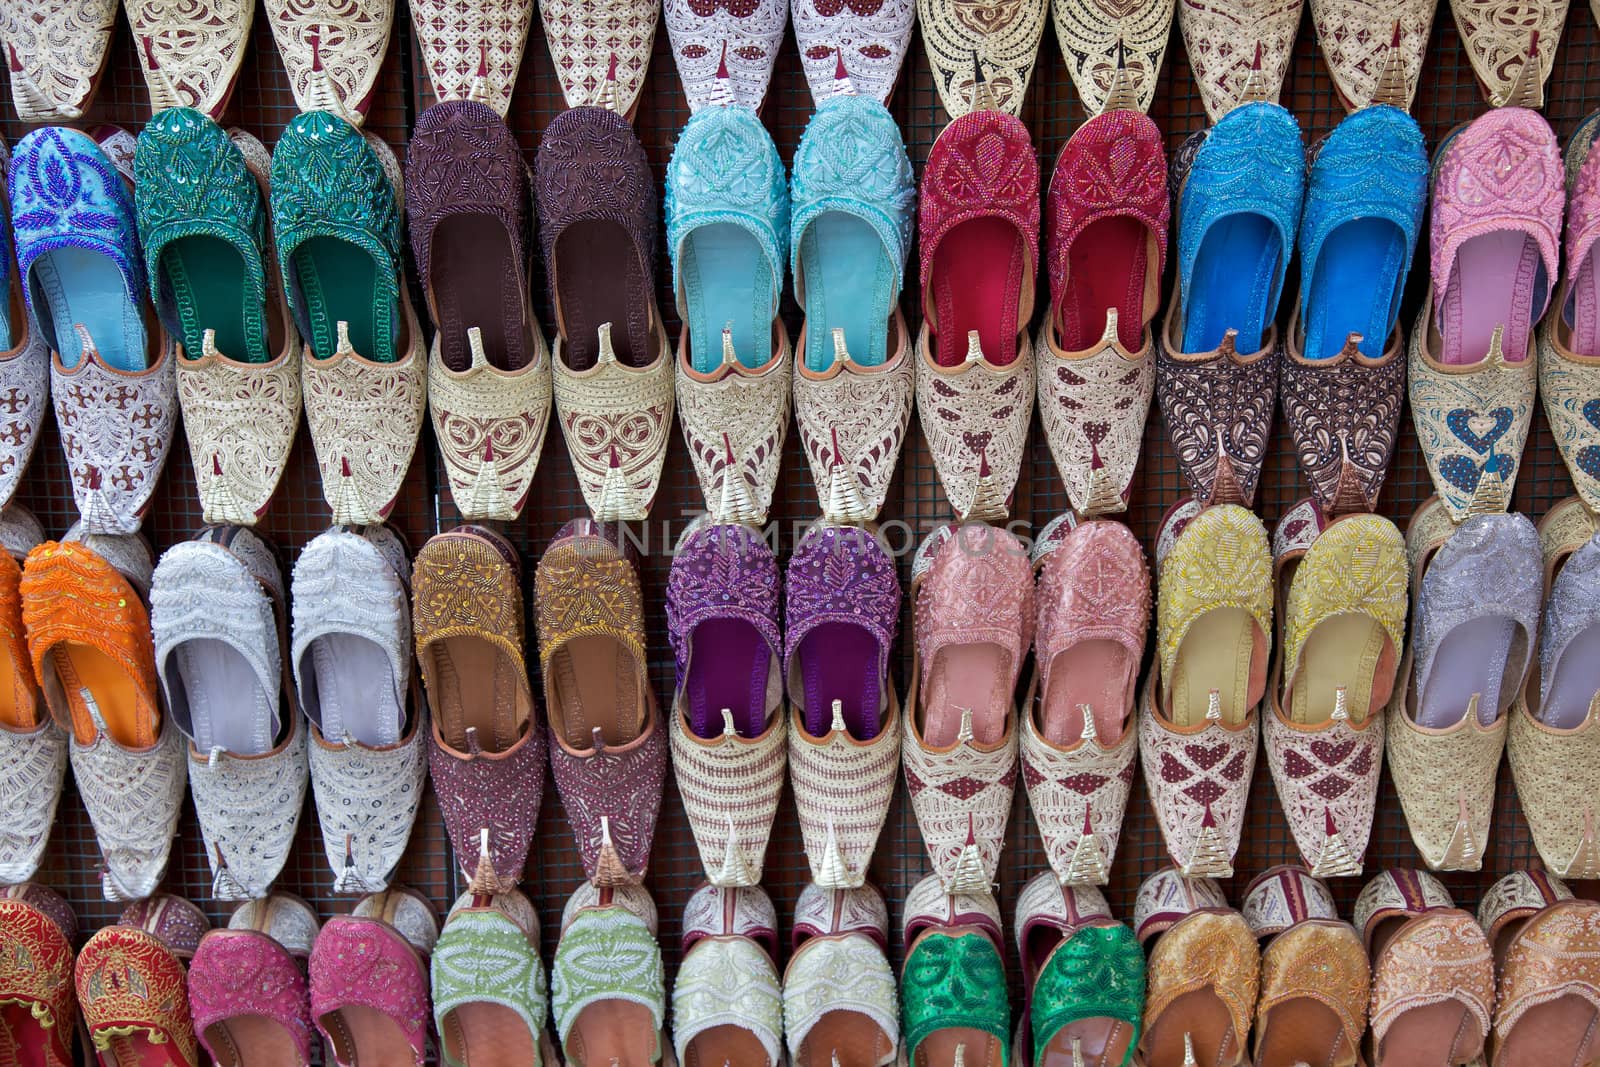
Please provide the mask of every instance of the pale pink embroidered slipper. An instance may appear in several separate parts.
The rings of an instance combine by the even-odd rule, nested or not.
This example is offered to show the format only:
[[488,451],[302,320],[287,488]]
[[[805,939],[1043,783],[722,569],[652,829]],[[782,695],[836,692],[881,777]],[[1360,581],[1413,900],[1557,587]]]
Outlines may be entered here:
[[1048,860],[1057,879],[1064,885],[1105,885],[1119,840],[1137,755],[1136,698],[1150,611],[1150,578],[1142,548],[1128,526],[1109,520],[1094,520],[1072,528],[1038,563],[1036,666],[1020,740],[1023,777]]
[[902,758],[912,806],[933,866],[947,892],[989,893],[994,882],[1017,775],[1016,683],[1033,636],[1035,618],[1033,585],[1028,553],[1012,534],[982,523],[938,530],[928,539],[937,546],[919,553],[912,580],[916,644],[905,716],[907,726]]
[[790,9],[801,62],[815,105],[839,93],[857,93],[886,103],[893,92],[911,39],[917,8],[915,0],[790,0]]
[[757,111],[762,107],[788,22],[789,0],[742,0],[733,3],[715,0],[664,0],[662,11],[679,76],[691,111],[732,103]]

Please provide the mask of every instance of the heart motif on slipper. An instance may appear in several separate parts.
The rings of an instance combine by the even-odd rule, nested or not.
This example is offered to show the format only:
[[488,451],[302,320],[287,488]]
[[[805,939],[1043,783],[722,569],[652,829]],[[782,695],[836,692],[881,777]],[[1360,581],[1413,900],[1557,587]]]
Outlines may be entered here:
[[1444,457],[1439,464],[1440,475],[1451,485],[1465,493],[1475,492],[1483,474],[1496,473],[1504,480],[1508,480],[1515,466],[1511,457],[1504,455],[1494,456],[1480,467],[1467,457],[1459,454]]
[[1446,417],[1447,425],[1460,441],[1480,455],[1487,454],[1510,428],[1514,420],[1514,413],[1508,407],[1497,407],[1486,413],[1460,408],[1450,411]]
[[1221,761],[1228,754],[1229,748],[1226,744],[1217,744],[1208,746],[1196,744],[1189,744],[1184,747],[1184,753],[1193,764],[1208,772]]

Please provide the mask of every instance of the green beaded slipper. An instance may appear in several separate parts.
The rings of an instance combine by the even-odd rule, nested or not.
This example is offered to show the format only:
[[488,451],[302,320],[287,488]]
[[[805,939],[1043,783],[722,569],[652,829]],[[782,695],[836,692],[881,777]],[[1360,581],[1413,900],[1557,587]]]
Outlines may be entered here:
[[539,926],[536,912],[524,894],[514,890],[481,903],[469,893],[456,900],[431,956],[432,1001],[442,1063],[452,1067],[476,1067],[480,1063],[513,1063],[535,1065],[546,1061],[541,1045],[548,1014],[548,992],[545,972],[539,953]]
[[988,895],[961,894],[947,897],[939,887],[938,875],[930,875],[910,891],[903,923],[908,947],[901,980],[902,1028],[909,1061],[917,1067],[1009,1067],[1010,1012],[1004,966],[998,946],[999,922]]
[[196,109],[177,107],[158,112],[140,134],[134,159],[136,208],[150,288],[158,315],[189,360],[201,358],[208,331],[216,350],[243,363],[271,362],[266,315],[265,216],[259,186],[242,153],[217,124]]
[[[318,111],[295,116],[274,151],[271,188],[272,220],[285,287],[302,333],[316,358],[328,359],[344,348],[379,363],[393,363],[404,351],[399,342],[405,330],[400,304],[401,222],[395,187],[382,160],[360,131],[333,113]],[[348,345],[341,344],[340,333],[347,335]]]
[[1018,896],[1015,926],[1024,972],[1024,984],[1028,1013],[1018,1046],[1030,1052],[1033,1067],[1128,1067],[1140,1034],[1145,995],[1145,964],[1143,951],[1132,929],[1112,918],[1102,893],[1092,886],[1061,886],[1053,872],[1045,871],[1030,881]]

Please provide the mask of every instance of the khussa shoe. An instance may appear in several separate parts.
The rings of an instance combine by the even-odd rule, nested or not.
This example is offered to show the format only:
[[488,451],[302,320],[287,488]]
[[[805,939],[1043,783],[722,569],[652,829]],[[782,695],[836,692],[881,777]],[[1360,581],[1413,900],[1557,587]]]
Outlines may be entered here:
[[11,1049],[21,1063],[43,1067],[73,1067],[73,1039],[77,1014],[73,975],[77,920],[70,905],[58,894],[42,885],[28,883],[7,889],[0,898],[0,999],[6,1002],[0,1013]]
[[1511,1067],[1523,1063],[1588,1063],[1599,1052],[1595,1024],[1600,1012],[1600,903],[1576,899],[1564,884],[1544,871],[1518,870],[1500,879],[1483,895],[1477,916],[1493,947],[1499,975],[1490,1062],[1493,1067]]
[[602,887],[641,883],[648,864],[667,767],[667,741],[647,668],[643,603],[634,552],[616,541],[617,531],[580,518],[562,526],[540,560],[535,579],[538,640],[554,778],[589,880]]
[[[540,142],[536,171],[539,232],[557,329],[553,363],[556,412],[584,500],[596,522],[640,521],[646,518],[658,488],[670,435],[674,402],[672,354],[656,303],[654,258],[658,225],[655,180],[642,145],[624,119],[601,108],[582,107],[563,112],[546,129]],[[620,175],[615,181],[595,182],[596,172]]]
[[1316,1062],[1334,1067],[1357,1067],[1362,1064],[1361,1043],[1365,1029],[1371,978],[1368,960],[1361,937],[1351,924],[1340,919],[1328,888],[1300,866],[1279,866],[1254,877],[1246,891],[1241,911],[1255,937],[1268,940],[1261,956],[1261,985],[1253,1050],[1254,1063],[1266,1066]]
[[523,238],[531,223],[531,182],[516,141],[503,119],[487,106],[473,101],[448,101],[429,108],[419,117],[405,165],[410,241],[436,330],[428,364],[429,411],[456,509],[467,520],[515,520],[527,499],[548,428],[552,394],[551,361],[528,295],[529,266]]
[[257,907],[236,912],[227,929],[209,931],[202,937],[189,964],[187,986],[195,1034],[202,1048],[218,1063],[239,1067],[249,1061],[245,1051],[282,1064],[309,1064],[314,1031],[304,964],[319,928],[315,913],[300,899],[279,894],[261,901]]
[[785,777],[786,740],[779,614],[780,583],[777,562],[765,539],[750,527],[703,525],[690,530],[676,548],[668,581],[666,614],[678,674],[671,727],[672,766],[706,877],[719,888],[758,884]]
[[192,108],[214,119],[221,117],[231,97],[250,39],[255,4],[250,0],[207,0],[203,3],[177,8],[157,0],[138,0],[125,6],[153,113],[173,108]]
[[427,765],[423,739],[429,732],[425,703],[413,674],[406,549],[399,536],[385,526],[358,531],[336,527],[311,540],[296,560],[292,581],[292,662],[298,699],[310,723],[310,772],[325,854],[335,876],[334,893],[366,893],[382,890],[402,857],[421,803]]
[[603,107],[631,121],[640,100],[662,6],[657,0],[539,0],[542,25],[568,109]]
[[1480,870],[1493,809],[1495,780],[1513,703],[1522,688],[1533,655],[1542,588],[1538,537],[1532,524],[1520,514],[1474,515],[1452,533],[1443,505],[1432,497],[1417,510],[1406,532],[1413,577],[1412,637],[1388,711],[1387,738],[1389,766],[1415,845],[1430,870]]
[[1343,120],[1321,143],[1312,162],[1299,237],[1302,285],[1288,330],[1279,386],[1283,413],[1301,467],[1318,507],[1328,514],[1374,511],[1395,444],[1404,392],[1403,338],[1396,320],[1427,198],[1427,164],[1420,128],[1410,116],[1391,106],[1366,107]]
[[1559,268],[1558,246],[1564,198],[1560,157],[1554,134],[1540,114],[1520,108],[1506,108],[1487,113],[1452,134],[1435,152],[1431,230],[1432,284],[1410,341],[1409,393],[1417,435],[1436,491],[1456,523],[1472,513],[1505,511],[1511,496],[1532,413],[1535,388],[1534,329],[1548,306]]
[[1401,0],[1397,3],[1380,0],[1308,0],[1316,36],[1341,103],[1352,113],[1372,104],[1387,104],[1408,112],[1416,92],[1438,0]]
[[278,143],[273,160],[271,204],[277,254],[289,303],[306,344],[303,372],[304,404],[321,475],[323,492],[337,525],[382,523],[394,506],[415,451],[426,401],[426,360],[421,329],[400,276],[401,176],[392,152],[375,138],[368,139],[340,116],[320,110],[294,118]]
[[995,108],[1013,116],[1020,114],[1038,54],[1048,10],[1048,0],[1025,0],[1003,6],[964,3],[959,0],[918,0],[917,7],[922,40],[942,107],[952,119]]
[[523,56],[535,4],[527,0],[409,0],[413,38],[418,42],[434,97],[441,102],[471,100],[490,107],[503,118],[507,114]]
[[1109,521],[1091,521],[1073,529],[1035,565],[1038,572],[1035,666],[1019,740],[1023,779],[1052,873],[1064,885],[1106,885],[1118,845],[1138,752],[1136,708],[1138,680],[1150,615],[1150,576],[1139,541],[1125,525]]
[[1566,153],[1567,205],[1565,239],[1566,268],[1552,305],[1554,312],[1545,316],[1539,335],[1538,388],[1552,435],[1579,496],[1590,512],[1600,511],[1600,290],[1596,286],[1600,255],[1594,244],[1600,233],[1600,156],[1590,151],[1600,123],[1599,112],[1587,116],[1569,143]]
[[910,41],[917,10],[916,0],[884,0],[880,3],[836,4],[829,0],[790,0],[790,12],[802,66],[814,104],[820,108],[824,100],[834,96],[858,93],[886,104],[896,85]]
[[159,937],[136,927],[118,924],[102,928],[81,949],[73,969],[78,1005],[100,1067],[122,1067],[126,1064],[160,1064],[166,1067],[199,1067],[200,1060],[190,1015],[184,964]]
[[1154,939],[1147,966],[1148,985],[1138,1049],[1148,1067],[1188,1067],[1200,1063],[1238,1067],[1250,1063],[1246,1047],[1260,987],[1260,959],[1253,933],[1241,914],[1229,907],[1213,881],[1184,879],[1175,868],[1165,867],[1140,884],[1135,904],[1135,927],[1141,944]]
[[1486,101],[1493,107],[1541,108],[1545,101],[1545,86],[1551,74],[1569,7],[1567,0],[1548,0],[1528,5],[1519,18],[1507,20],[1495,6],[1482,0],[1450,0],[1450,7],[1466,53]]
[[1147,112],[1154,99],[1174,16],[1175,0],[1143,0],[1128,4],[1108,4],[1093,0],[1052,0],[1051,10],[1058,43],[1074,87],[1087,115],[1095,116],[1122,108]]
[[1252,504],[1270,432],[1278,376],[1279,336],[1275,319],[1285,271],[1292,254],[1304,183],[1304,154],[1298,126],[1290,113],[1271,103],[1251,103],[1228,112],[1214,127],[1191,138],[1192,155],[1174,163],[1173,179],[1178,187],[1178,267],[1157,356],[1156,385],[1165,425],[1182,470],[1199,502]]
[[905,711],[906,729],[902,760],[913,811],[935,872],[947,892],[986,893],[994,885],[1018,771],[1016,685],[1036,621],[1031,570],[1026,549],[1008,532],[981,523],[935,530],[919,549],[912,578],[916,647]]
[[812,880],[826,890],[862,887],[870,861],[893,799],[900,760],[902,723],[888,663],[900,616],[901,594],[894,562],[877,539],[860,527],[813,526],[801,539],[789,560],[785,583],[785,674],[791,706],[788,728],[789,766],[797,813]]
[[262,517],[284,471],[300,419],[301,340],[290,318],[266,228],[265,200],[270,181],[271,157],[257,139],[237,129],[228,134],[196,110],[175,107],[162,112],[141,131],[134,162],[139,179],[136,192],[148,279],[158,315],[178,344],[178,396],[205,521],[252,525]]
[[1007,1063],[1010,1023],[999,914],[991,896],[947,895],[938,875],[929,875],[913,886],[907,898],[903,921],[905,952],[900,991],[906,1056],[913,1062],[931,1067],[972,1064],[982,1067],[1003,1067]]
[[1596,597],[1600,587],[1600,542],[1595,541],[1596,519],[1576,497],[1558,502],[1537,526],[1544,565],[1545,604],[1539,636],[1538,657],[1510,712],[1507,753],[1518,797],[1540,857],[1548,870],[1564,878],[1585,879],[1600,877],[1600,843],[1597,839],[1597,803],[1591,769],[1600,758],[1600,683],[1586,653],[1600,633]]
[[664,0],[663,15],[677,69],[691,112],[728,103],[759,112],[765,100],[775,62],[788,25],[789,0],[760,0],[738,5],[711,3],[701,0]]
[[1128,109],[1094,117],[1071,136],[1056,160],[1047,203],[1047,251],[1051,298],[1049,320],[1039,332],[1035,357],[1040,415],[1050,449],[1073,509],[1083,516],[1124,510],[1138,459],[1155,381],[1151,321],[1158,310],[1169,219],[1166,161],[1159,131],[1151,120]]
[[986,521],[1006,517],[1023,456],[1033,407],[1033,348],[1027,328],[1032,312],[1038,245],[1039,187],[1037,158],[1023,123],[998,111],[984,110],[953,121],[936,139],[923,175],[919,216],[922,296],[925,321],[916,346],[918,415],[945,495],[958,519]]
[[[1157,655],[1144,689],[1139,727],[1141,760],[1166,849],[1185,878],[1230,877],[1243,825],[1260,728],[1256,708],[1265,693],[1272,626],[1271,560],[1265,529],[1253,514],[1233,504],[1201,510],[1167,546],[1158,543]],[[1183,518],[1171,512],[1162,525],[1169,529]]]
[[684,954],[673,985],[672,1006],[674,1049],[678,1063],[738,1063],[758,1067],[777,1067],[782,1063],[783,999],[775,959],[777,943],[775,911],[765,892],[758,886],[731,888],[703,886],[692,895],[685,909],[683,925]]
[[429,1017],[428,958],[438,937],[438,925],[430,904],[413,891],[395,890],[362,899],[354,914],[329,918],[318,934],[308,962],[311,1017],[331,1048],[333,1061],[342,1067],[375,1063],[405,1067],[425,1063]]
[[1259,102],[1277,105],[1288,68],[1301,18],[1304,0],[1291,0],[1275,5],[1262,5],[1249,0],[1222,0],[1204,5],[1178,4],[1178,20],[1187,58],[1206,111],[1213,124],[1219,124],[1226,115],[1242,105]]
[[1023,973],[1026,1014],[1018,1028],[1015,1061],[1036,1066],[1083,1063],[1084,1067],[1126,1067],[1139,1040],[1145,997],[1145,958],[1133,929],[1113,918],[1104,898],[1095,887],[1061,885],[1050,872],[1042,872],[1024,885],[1018,896],[1014,926]]
[[31,459],[48,404],[51,355],[43,330],[35,328],[26,309],[23,277],[17,266],[16,252],[12,239],[9,181],[12,164],[9,145],[0,137],[0,347],[0,388],[8,397],[8,432],[0,442],[0,509],[10,502]]
[[1404,539],[1391,522],[1375,515],[1352,515],[1329,525],[1311,501],[1302,501],[1281,518],[1273,539],[1280,654],[1270,680],[1271,705],[1262,717],[1266,752],[1279,800],[1303,860],[1315,878],[1359,875],[1372,826],[1383,759],[1384,717],[1404,644],[1407,572]]
[[47,0],[34,4],[7,4],[0,8],[0,38],[5,41],[12,98],[18,118],[30,125],[70,122],[83,118],[98,88],[106,62],[119,4],[114,0]]
[[24,883],[34,876],[41,862],[53,828],[68,758],[68,734],[50,715],[28,650],[21,585],[23,559],[45,537],[37,520],[19,504],[9,504],[0,513],[0,653],[5,658],[10,684],[0,691],[0,817],[0,885]]
[[73,735],[69,752],[76,787],[89,814],[105,865],[102,888],[108,901],[137,900],[153,893],[164,874],[184,794],[185,766],[180,732],[160,711],[149,618],[134,581],[147,588],[150,571],[148,549],[137,539],[104,537],[95,541],[121,541],[124,571],[84,543],[44,541],[28,554],[21,586],[30,657],[53,718]]
[[880,104],[864,96],[841,95],[823,99],[807,126],[795,154],[791,184],[791,260],[797,297],[805,312],[793,381],[795,417],[824,517],[835,522],[872,521],[882,507],[896,468],[912,408],[915,364],[899,300],[906,256],[911,245],[915,188],[911,167],[896,122]]
[[1417,1064],[1457,1065],[1477,1062],[1489,1031],[1495,991],[1493,955],[1484,931],[1469,913],[1455,907],[1447,890],[1433,875],[1420,871],[1393,868],[1368,882],[1357,899],[1353,917],[1372,962],[1372,990],[1366,1062],[1374,1067],[1400,1067]]
[[356,0],[352,4],[335,0],[264,0],[264,9],[298,109],[303,112],[327,111],[360,126],[376,95],[376,82],[387,54],[394,16],[394,0]]
[[19,270],[31,323],[51,347],[51,392],[78,511],[93,533],[128,534],[137,532],[167,457],[177,419],[173,353],[166,335],[146,323],[145,281],[131,192],[106,151],[89,135],[60,127],[35,130],[17,144],[9,190]]
[[796,1067],[828,1067],[837,1060],[841,1067],[884,1067],[895,1062],[901,1049],[900,1022],[894,975],[885,954],[888,914],[878,890],[864,883],[848,889],[823,889],[813,884],[806,887],[796,905],[792,952],[783,974],[784,1028],[790,1062]]
[[158,893],[129,904],[123,909],[117,920],[120,925],[139,929],[155,937],[175,956],[183,962],[192,959],[204,934],[210,929],[210,922],[199,906],[188,900],[170,893]]
[[566,1062],[576,1067],[645,1067],[667,1059],[665,974],[657,934],[657,911],[648,893],[641,886],[623,885],[600,894],[591,886],[579,887],[563,911],[561,935],[551,968],[552,1015]]
[[788,241],[788,193],[778,149],[753,111],[742,107],[719,107],[694,114],[679,136],[667,170],[666,219],[679,315],[683,322],[676,362],[678,420],[712,521],[764,525],[777,479],[789,420],[791,355],[787,330],[778,316]]
[[450,1067],[470,1067],[510,1061],[530,1065],[555,1063],[545,1032],[548,1015],[548,983],[539,951],[539,920],[533,905],[518,890],[488,897],[465,893],[453,904],[430,958],[433,1015],[441,1046],[440,1059]]
[[417,659],[429,698],[433,726],[428,745],[429,766],[444,822],[469,892],[480,895],[511,892],[522,878],[542,802],[547,756],[545,729],[528,683],[520,568],[514,547],[485,527],[466,526],[434,536],[418,553],[412,576],[415,604],[412,620]]
[[152,580],[152,632],[156,649],[156,665],[168,711],[186,738],[190,786],[213,878],[212,898],[230,900],[265,897],[286,861],[296,831],[308,781],[307,731],[294,700],[288,661],[289,620],[286,593],[273,548],[246,528],[209,526],[193,540],[179,543],[164,554]]

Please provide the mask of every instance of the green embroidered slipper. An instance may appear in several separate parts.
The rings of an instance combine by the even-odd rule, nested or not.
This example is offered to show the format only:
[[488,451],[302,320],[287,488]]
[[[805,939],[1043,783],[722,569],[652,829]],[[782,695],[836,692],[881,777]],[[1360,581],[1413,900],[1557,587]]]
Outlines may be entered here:
[[1010,1015],[1003,961],[995,944],[978,926],[934,927],[919,936],[906,956],[901,985],[903,1027],[909,1060],[921,1067],[1008,1067]]
[[[359,130],[333,113],[318,111],[295,116],[274,151],[271,188],[272,219],[280,264],[291,307],[315,358],[328,359],[344,347],[378,363],[393,363],[400,353],[397,341],[403,331],[398,274],[401,254],[401,224],[396,191],[381,159]],[[347,335],[348,345],[341,345],[340,333]]]
[[470,892],[459,898],[447,919],[431,957],[432,998],[441,1062],[451,1067],[476,1067],[470,1049],[491,1048],[498,1061],[533,1065],[542,1062],[540,1043],[548,1015],[548,992],[545,972],[539,953],[539,927],[536,913],[524,894],[514,891],[494,896],[487,905],[477,906]]
[[555,955],[552,970],[552,1006],[561,1048],[570,1067],[639,1067],[662,1060],[662,1032],[666,1003],[663,963],[653,924],[653,904],[644,916],[619,894],[618,901],[607,906],[573,906],[587,892],[587,886],[578,889]]
[[189,360],[201,359],[208,331],[216,350],[240,362],[267,363],[273,359],[266,322],[265,215],[259,186],[242,153],[215,122],[195,109],[174,107],[158,112],[139,135],[134,161],[136,210],[150,288],[158,315]]

